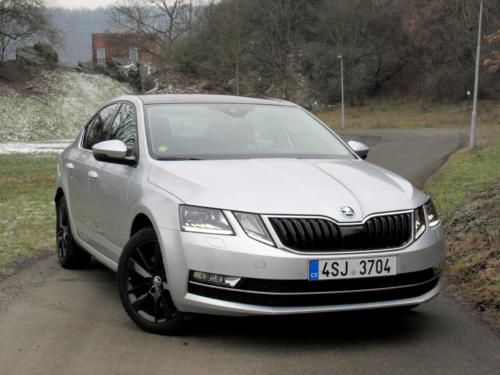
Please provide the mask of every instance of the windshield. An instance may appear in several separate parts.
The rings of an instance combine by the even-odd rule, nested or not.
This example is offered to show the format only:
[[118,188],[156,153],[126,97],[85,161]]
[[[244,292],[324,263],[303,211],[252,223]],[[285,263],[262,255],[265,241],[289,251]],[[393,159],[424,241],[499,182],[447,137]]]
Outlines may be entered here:
[[289,157],[296,158],[354,158],[349,150],[324,126],[304,111],[295,107],[268,105],[238,104],[155,104],[145,106],[146,124],[148,128],[148,143],[152,156],[161,160],[190,159],[223,159]]

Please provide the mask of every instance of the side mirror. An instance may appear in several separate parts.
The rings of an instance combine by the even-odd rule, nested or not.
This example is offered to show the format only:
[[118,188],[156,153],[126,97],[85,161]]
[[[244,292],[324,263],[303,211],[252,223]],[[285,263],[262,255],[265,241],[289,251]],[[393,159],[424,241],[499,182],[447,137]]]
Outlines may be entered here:
[[133,156],[127,156],[127,147],[123,141],[117,140],[110,140],[97,143],[92,148],[92,152],[95,159],[101,161],[118,163],[125,164],[134,164],[137,159]]
[[366,159],[370,149],[368,146],[363,143],[357,141],[351,140],[347,142],[347,143],[356,154],[363,159]]

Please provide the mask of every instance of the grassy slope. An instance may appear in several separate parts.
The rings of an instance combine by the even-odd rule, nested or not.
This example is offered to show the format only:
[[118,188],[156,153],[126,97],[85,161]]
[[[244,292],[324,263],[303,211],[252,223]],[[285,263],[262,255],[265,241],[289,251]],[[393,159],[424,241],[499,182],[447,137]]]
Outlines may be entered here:
[[496,178],[500,178],[500,141],[475,150],[463,149],[451,156],[449,160],[441,170],[430,178],[423,188],[432,195],[443,219],[447,221],[452,218],[457,208],[467,199],[489,188]]
[[11,141],[35,141],[61,139],[72,139],[96,110],[108,100],[121,95],[134,92],[130,86],[113,80],[103,75],[91,75],[82,73],[37,71],[36,81],[31,84],[36,85],[36,95],[27,95],[20,93],[5,85],[0,84],[0,142]]
[[[24,83],[22,92],[17,91],[3,83],[0,83],[0,142],[11,141],[33,141],[56,139],[70,139],[74,137],[98,107],[113,97],[133,92],[133,88],[101,75],[93,75],[63,72],[38,71],[31,72],[33,78]],[[30,155],[14,154],[12,155],[0,155],[0,276],[13,273],[15,263],[54,250],[54,210],[52,202],[54,193],[57,155]]]
[[452,156],[439,172],[428,180],[423,189],[432,195],[444,221],[447,244],[447,272],[450,288],[470,305],[484,313],[484,317],[500,328],[500,142],[491,139],[492,143],[482,148],[462,150]]
[[55,184],[56,166],[57,155],[0,155],[0,274],[8,274],[14,271],[7,265],[54,250],[54,209],[52,204]]

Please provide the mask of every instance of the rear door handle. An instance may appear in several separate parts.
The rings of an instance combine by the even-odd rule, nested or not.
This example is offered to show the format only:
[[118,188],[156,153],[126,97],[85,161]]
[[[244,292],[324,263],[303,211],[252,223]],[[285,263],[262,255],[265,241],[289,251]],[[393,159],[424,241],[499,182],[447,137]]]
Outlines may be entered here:
[[65,168],[68,169],[72,170],[76,168],[75,167],[73,163],[69,162],[68,162],[66,163],[65,164]]
[[88,177],[95,180],[99,178],[99,177],[98,173],[92,170],[91,169],[88,173]]

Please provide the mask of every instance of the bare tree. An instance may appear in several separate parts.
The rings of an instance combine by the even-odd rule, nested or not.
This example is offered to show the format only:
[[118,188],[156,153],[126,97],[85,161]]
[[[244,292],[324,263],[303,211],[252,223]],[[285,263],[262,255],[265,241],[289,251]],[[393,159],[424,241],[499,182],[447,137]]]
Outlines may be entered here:
[[[476,48],[477,22],[479,7],[479,0],[421,0],[419,4],[411,3],[406,19],[406,28],[411,41],[417,48],[413,53],[420,65],[421,89],[423,94],[433,99],[448,98],[455,100],[463,99],[466,91],[472,87],[474,80],[474,65]],[[483,30],[488,33],[498,29],[499,24],[500,4],[499,0],[484,0]],[[485,92],[485,89],[493,83],[489,83],[480,87],[480,95]]]
[[490,49],[491,56],[485,59],[484,63],[487,67],[489,72],[496,73],[500,73],[500,29],[495,32],[486,36],[485,37],[489,45]]
[[253,8],[253,16],[260,25],[257,36],[260,44],[261,42],[261,50],[267,52],[259,55],[263,63],[269,66],[278,81],[287,81],[289,74],[289,67],[291,54],[296,50],[299,43],[299,27],[302,23],[304,14],[308,4],[308,0],[276,0],[272,1],[262,0],[255,0]]
[[249,46],[251,35],[251,31],[245,16],[248,11],[248,5],[250,0],[223,0],[215,5],[212,1],[206,11],[203,30],[209,37],[205,40],[206,48],[216,54],[210,58],[217,60],[221,71],[226,71],[234,81],[234,91],[236,95],[240,95],[241,77],[241,72],[244,68],[246,60],[249,58]]
[[111,15],[111,21],[117,27],[127,32],[142,35],[153,42],[156,48],[148,51],[155,56],[167,60],[170,58],[174,46],[177,41],[190,30],[193,14],[193,0],[121,0],[112,8]]
[[30,41],[41,40],[57,41],[57,33],[51,24],[45,9],[45,4],[43,0],[25,0],[21,1],[15,0],[0,0],[0,60],[7,58],[17,47]]

